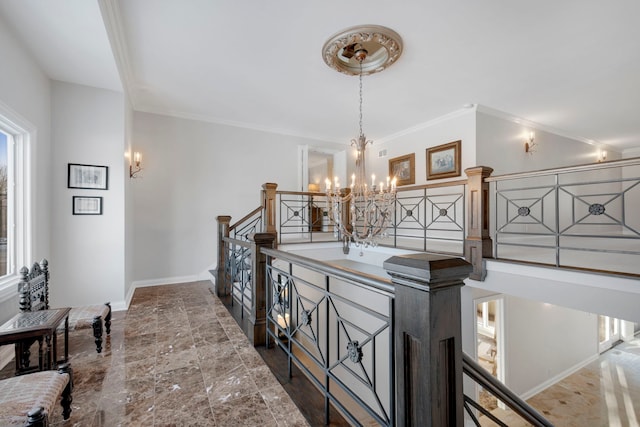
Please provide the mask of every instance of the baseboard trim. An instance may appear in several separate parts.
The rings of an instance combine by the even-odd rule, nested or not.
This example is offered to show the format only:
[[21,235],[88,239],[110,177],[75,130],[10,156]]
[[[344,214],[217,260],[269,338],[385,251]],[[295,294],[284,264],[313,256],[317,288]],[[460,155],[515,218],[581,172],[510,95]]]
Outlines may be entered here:
[[599,358],[599,354],[595,354],[590,357],[568,369],[551,378],[519,396],[522,400],[526,400],[541,392],[551,386],[572,374],[583,368],[587,365],[595,361]]
[[197,275],[181,276],[165,278],[161,278],[146,280],[132,282],[130,289],[125,299],[125,310],[129,307],[135,291],[137,289],[146,287],[172,285],[183,283],[195,282],[203,280],[212,280],[208,271]]

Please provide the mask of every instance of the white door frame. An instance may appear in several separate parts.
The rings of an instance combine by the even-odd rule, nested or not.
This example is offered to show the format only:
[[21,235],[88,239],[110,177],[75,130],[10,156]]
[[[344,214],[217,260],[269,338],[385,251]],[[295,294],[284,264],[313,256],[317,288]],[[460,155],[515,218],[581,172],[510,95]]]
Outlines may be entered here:
[[[477,312],[477,305],[496,300],[495,338],[496,336],[496,358],[495,363],[497,364],[496,377],[501,382],[505,383],[505,363],[506,359],[505,354],[505,323],[504,294],[497,294],[489,296],[473,299],[473,305],[474,349],[473,360],[478,361],[478,335]],[[476,382],[475,387],[475,399],[478,400],[479,396],[479,390]],[[500,408],[504,409],[504,405],[498,399],[498,404]]]

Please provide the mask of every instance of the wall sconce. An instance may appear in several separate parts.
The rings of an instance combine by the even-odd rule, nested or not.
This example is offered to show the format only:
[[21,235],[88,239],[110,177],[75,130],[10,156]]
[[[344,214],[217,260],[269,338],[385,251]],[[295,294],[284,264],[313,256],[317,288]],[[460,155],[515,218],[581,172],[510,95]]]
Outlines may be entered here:
[[607,151],[605,150],[600,149],[598,155],[598,162],[602,162],[606,160],[607,156]]
[[533,131],[530,131],[529,134],[528,140],[525,140],[525,152],[529,154],[531,154],[535,151],[534,148],[537,144],[534,141],[534,139],[535,135]]
[[133,161],[134,162],[130,163],[130,178],[136,178],[136,174],[142,171],[141,162],[141,157],[142,157],[140,152],[134,152],[133,159]]

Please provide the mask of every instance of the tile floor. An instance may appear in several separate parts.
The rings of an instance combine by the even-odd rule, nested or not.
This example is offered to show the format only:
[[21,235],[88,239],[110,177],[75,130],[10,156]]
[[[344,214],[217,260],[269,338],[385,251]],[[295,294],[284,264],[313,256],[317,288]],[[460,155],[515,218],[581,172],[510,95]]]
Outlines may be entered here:
[[[192,283],[137,289],[128,312],[114,312],[111,336],[102,353],[97,355],[91,332],[87,330],[72,332],[70,342],[70,351],[75,383],[71,419],[64,423],[58,411],[52,420],[54,426],[303,426],[309,425],[222,304],[209,290],[209,281]],[[617,347],[602,355],[598,360],[527,401],[557,426],[569,427],[616,426],[640,426],[640,338]],[[13,362],[0,371],[0,378],[13,375]],[[506,422],[510,426],[526,425],[507,414]]]
[[[70,339],[70,352],[75,384],[70,421],[64,422],[57,411],[52,420],[53,426],[308,426],[307,422],[219,300],[209,292],[210,281],[137,289],[128,312],[114,312],[111,336],[101,355],[96,353],[91,332],[86,330],[72,332]],[[2,376],[13,375],[13,362],[2,370]]]
[[[604,353],[595,361],[531,398],[527,402],[557,427],[640,427],[640,337],[629,342],[623,343]],[[529,426],[512,413],[507,413],[505,417],[499,416],[509,427]],[[483,422],[482,426],[494,426],[493,422]]]

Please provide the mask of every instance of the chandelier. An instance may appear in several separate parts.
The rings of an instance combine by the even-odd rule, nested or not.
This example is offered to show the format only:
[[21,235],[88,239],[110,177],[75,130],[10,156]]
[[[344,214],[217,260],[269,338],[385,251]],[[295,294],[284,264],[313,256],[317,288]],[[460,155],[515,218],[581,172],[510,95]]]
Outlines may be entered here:
[[350,241],[361,249],[377,245],[380,239],[387,236],[387,231],[392,219],[396,198],[396,179],[388,176],[385,181],[376,183],[375,175],[371,175],[370,186],[366,170],[366,145],[373,143],[367,140],[363,132],[363,88],[362,81],[363,75],[381,71],[393,63],[400,55],[402,48],[400,37],[390,29],[378,26],[352,27],[336,35],[325,44],[323,51],[325,62],[331,67],[341,72],[359,77],[359,137],[351,141],[351,145],[356,148],[356,157],[355,172],[348,187],[342,187],[337,177],[332,184],[330,179],[326,180],[326,194],[330,215],[336,226],[336,237],[342,236],[346,251]]

